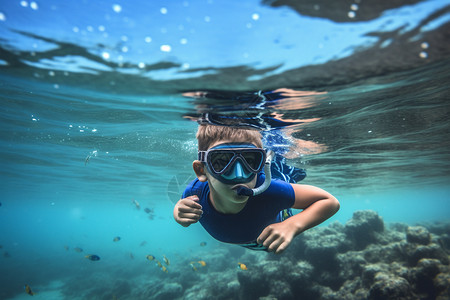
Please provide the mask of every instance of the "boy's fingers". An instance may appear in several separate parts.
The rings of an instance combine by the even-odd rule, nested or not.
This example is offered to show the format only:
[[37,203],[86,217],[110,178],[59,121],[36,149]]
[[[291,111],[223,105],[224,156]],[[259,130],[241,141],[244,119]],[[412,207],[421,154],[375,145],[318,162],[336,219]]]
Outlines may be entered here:
[[257,243],[259,244],[263,244],[264,242],[270,234],[271,229],[270,231],[269,227],[266,227],[263,231],[259,236],[257,239]]
[[201,215],[197,214],[189,213],[180,213],[179,217],[181,218],[179,219],[193,219],[197,220],[200,219]]
[[186,224],[190,224],[189,225],[197,222],[197,220],[187,219],[181,218],[179,221],[180,223],[188,225]]
[[[201,209],[203,207],[197,202],[195,201],[198,201],[198,197],[197,200],[192,199],[188,198],[184,198],[186,199],[190,199],[186,201],[182,201],[183,204],[189,207]],[[193,197],[192,195],[191,197]]]
[[192,195],[185,198],[186,199],[190,199],[196,201],[200,200],[199,199],[197,195]]
[[270,252],[274,252],[278,253],[278,250],[280,246],[283,242],[282,240],[278,239],[273,239],[267,246],[265,245],[268,249]]
[[283,243],[277,248],[275,252],[276,254],[280,254],[286,249],[289,244],[290,243],[285,242]]
[[179,208],[179,212],[182,213],[189,213],[202,214],[202,212],[201,208],[196,208],[186,207],[180,206]]

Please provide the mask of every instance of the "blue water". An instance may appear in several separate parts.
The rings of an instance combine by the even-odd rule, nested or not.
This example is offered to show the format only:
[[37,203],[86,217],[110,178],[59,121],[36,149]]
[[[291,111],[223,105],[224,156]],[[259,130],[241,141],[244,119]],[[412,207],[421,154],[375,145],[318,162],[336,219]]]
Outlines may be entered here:
[[[225,113],[233,111],[257,112],[291,124],[272,128],[282,138],[279,146],[290,165],[306,169],[308,174],[304,182],[324,188],[340,200],[342,210],[323,225],[336,221],[345,223],[357,209],[376,210],[385,221],[409,223],[447,221],[450,214],[450,143],[449,106],[450,52],[448,41],[450,1],[422,1],[383,10],[372,18],[364,19],[365,4],[336,11],[345,22],[333,20],[325,5],[313,8],[321,17],[307,10],[301,15],[290,6],[273,7],[258,1],[62,1],[40,1],[3,1],[0,5],[0,162],[1,202],[0,215],[0,299],[18,299],[29,297],[22,291],[25,282],[40,293],[35,297],[61,299],[64,290],[68,299],[83,298],[83,291],[89,291],[85,277],[103,287],[117,278],[142,287],[144,281],[170,280],[159,269],[148,267],[147,254],[170,257],[175,269],[187,257],[203,256],[206,251],[230,247],[212,240],[199,224],[184,229],[173,221],[172,210],[176,195],[193,176],[191,165],[197,154],[195,119],[203,112]],[[232,97],[187,98],[185,92],[212,91],[218,95],[234,95],[287,88],[291,94],[269,105],[254,107]],[[98,254],[102,260],[96,263],[83,258],[87,254]],[[140,202],[139,210],[132,200]],[[82,254],[73,250],[82,247]]]

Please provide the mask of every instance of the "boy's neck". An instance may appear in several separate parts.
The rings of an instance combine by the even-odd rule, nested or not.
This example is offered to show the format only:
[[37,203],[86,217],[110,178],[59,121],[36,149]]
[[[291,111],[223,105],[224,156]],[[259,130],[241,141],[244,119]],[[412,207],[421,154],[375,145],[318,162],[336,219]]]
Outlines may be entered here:
[[236,214],[240,212],[245,206],[248,200],[248,196],[245,200],[238,202],[240,203],[234,203],[227,200],[220,196],[219,194],[212,190],[210,190],[209,197],[209,199],[211,203],[215,210],[221,213],[226,214]]

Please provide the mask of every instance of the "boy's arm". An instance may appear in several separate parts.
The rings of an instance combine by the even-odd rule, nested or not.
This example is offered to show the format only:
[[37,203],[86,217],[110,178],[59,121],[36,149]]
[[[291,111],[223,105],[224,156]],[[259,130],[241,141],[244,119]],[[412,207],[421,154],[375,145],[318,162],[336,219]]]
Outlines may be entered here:
[[295,236],[314,226],[318,225],[336,213],[339,209],[340,205],[337,199],[326,191],[316,187],[308,185],[292,184],[295,194],[295,201],[293,208],[304,210],[280,223],[271,224],[265,228],[258,238],[257,242],[264,245],[270,251],[280,253],[285,250]]

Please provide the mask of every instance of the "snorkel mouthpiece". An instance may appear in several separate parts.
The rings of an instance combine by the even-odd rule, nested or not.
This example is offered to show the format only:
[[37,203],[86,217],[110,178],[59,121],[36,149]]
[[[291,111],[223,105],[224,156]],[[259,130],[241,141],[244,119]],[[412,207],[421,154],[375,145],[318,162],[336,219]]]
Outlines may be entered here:
[[236,193],[241,196],[255,196],[260,194],[264,192],[270,186],[271,180],[271,164],[272,160],[275,155],[275,153],[271,150],[267,151],[267,155],[264,167],[265,177],[266,175],[264,183],[260,186],[256,188],[252,189],[243,186],[239,186],[236,190]]

